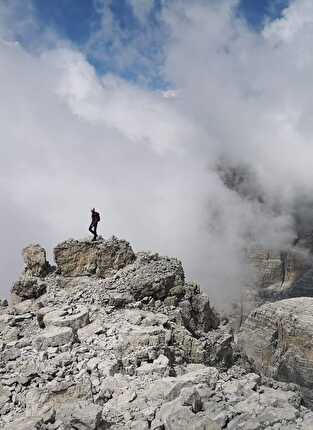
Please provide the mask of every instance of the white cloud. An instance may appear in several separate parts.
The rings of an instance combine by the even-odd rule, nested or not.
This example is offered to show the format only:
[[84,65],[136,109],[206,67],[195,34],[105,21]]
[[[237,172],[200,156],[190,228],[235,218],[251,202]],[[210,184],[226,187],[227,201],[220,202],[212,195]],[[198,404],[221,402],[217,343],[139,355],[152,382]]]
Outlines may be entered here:
[[303,40],[305,34],[309,33],[312,37],[313,29],[313,3],[309,0],[298,0],[291,3],[289,7],[284,10],[281,18],[274,21],[267,26],[264,31],[264,36],[270,39],[273,39],[277,41],[282,40],[282,41],[291,42],[295,37],[299,36]]
[[[295,198],[312,195],[313,174],[311,170],[313,129],[311,125],[312,110],[312,61],[310,54],[312,39],[306,25],[301,26],[281,43],[277,44],[277,31],[271,31],[279,22],[269,23],[262,33],[254,33],[234,15],[234,2],[205,2],[198,0],[191,3],[184,1],[172,2],[163,12],[163,21],[168,27],[171,36],[164,46],[166,58],[163,68],[164,75],[173,85],[173,97],[166,97],[160,92],[149,91],[111,74],[99,77],[83,53],[68,46],[52,50],[42,49],[40,54],[31,54],[19,45],[0,43],[0,78],[2,93],[0,105],[1,147],[0,151],[1,237],[6,245],[1,248],[2,271],[0,275],[3,291],[7,290],[17,265],[15,257],[27,242],[37,241],[51,249],[56,242],[70,236],[81,237],[88,226],[90,207],[98,207],[102,214],[101,231],[106,236],[114,234],[130,239],[136,249],[148,248],[181,258],[185,265],[188,277],[200,281],[215,300],[224,301],[233,298],[250,275],[243,259],[243,247],[256,242],[269,246],[283,246],[291,242],[294,236],[292,213]],[[227,165],[247,165],[256,178],[249,195],[260,189],[266,205],[226,189],[216,172],[215,166],[222,158]],[[104,37],[121,40],[120,29],[109,15]],[[301,11],[305,3],[299,0],[292,4],[283,17],[293,29],[295,18],[291,8]],[[116,60],[123,64],[125,52],[119,44]]]
[[128,0],[128,1],[132,8],[135,16],[137,17],[142,24],[145,24],[149,15],[152,10],[154,6],[154,0]]

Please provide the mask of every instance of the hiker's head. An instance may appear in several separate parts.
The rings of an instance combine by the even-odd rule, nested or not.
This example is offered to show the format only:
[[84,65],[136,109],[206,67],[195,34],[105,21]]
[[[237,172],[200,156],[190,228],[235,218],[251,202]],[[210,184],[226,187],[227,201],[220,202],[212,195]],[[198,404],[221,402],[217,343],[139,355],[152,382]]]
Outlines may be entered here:
[[91,212],[95,212],[95,208],[94,207],[91,211]]

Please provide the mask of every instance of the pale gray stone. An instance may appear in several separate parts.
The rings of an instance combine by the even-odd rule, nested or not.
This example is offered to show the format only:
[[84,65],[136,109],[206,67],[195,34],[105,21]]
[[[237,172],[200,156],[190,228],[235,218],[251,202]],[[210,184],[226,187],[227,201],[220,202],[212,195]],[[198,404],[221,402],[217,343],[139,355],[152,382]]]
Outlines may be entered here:
[[7,401],[9,401],[9,400],[11,396],[11,391],[6,387],[2,385],[0,385],[0,410]]
[[293,382],[303,387],[303,392],[308,402],[312,402],[313,398],[312,392],[313,386],[313,346],[312,342],[313,330],[313,298],[294,298],[264,305],[253,311],[244,323],[238,337],[238,344],[243,352],[256,369],[265,375],[284,381]]
[[[18,297],[21,301],[29,299],[36,299],[41,296],[46,292],[47,284],[39,278],[32,276],[22,276],[13,286],[11,291],[12,295]],[[17,303],[14,300],[13,303]]]
[[114,237],[108,240],[100,239],[96,241],[83,241],[69,240],[58,245],[54,250],[54,254],[58,269],[64,276],[71,276],[94,275],[103,278],[110,276],[123,267],[135,260],[135,255],[130,245],[127,241],[121,240]]
[[71,343],[74,338],[72,329],[69,327],[58,327],[50,326],[50,327],[41,332],[41,334],[34,338],[33,345],[35,349],[39,351],[44,350],[52,346],[52,347],[59,346]]
[[[23,426],[37,426],[39,430],[113,430],[140,429],[163,430],[183,429],[202,430],[216,428],[253,430],[293,430],[310,427],[311,413],[302,403],[303,398],[296,385],[282,383],[260,376],[263,370],[250,373],[232,362],[246,364],[238,355],[231,326],[227,324],[215,328],[220,320],[198,285],[185,282],[183,269],[179,260],[150,253],[140,253],[129,259],[128,246],[113,238],[109,244],[101,239],[97,243],[70,241],[60,248],[59,269],[50,271],[45,280],[46,288],[39,300],[29,286],[30,297],[13,306],[0,307],[0,429],[10,424],[17,428],[16,421]],[[273,359],[272,367],[284,357],[283,363],[293,363],[292,358],[300,358],[295,368],[302,371],[302,351],[308,364],[311,352],[310,313],[304,305],[296,323],[291,306],[286,327],[295,329],[298,338],[293,339],[290,331]],[[262,328],[250,333],[249,338],[255,341],[263,329],[266,334],[270,330],[275,312],[268,312]],[[22,283],[28,278],[36,285],[42,280],[28,271],[22,279]],[[284,312],[279,312],[278,321],[285,322]],[[281,341],[274,336],[274,347]],[[312,391],[306,382],[305,390]],[[95,256],[93,251],[105,254]],[[21,286],[23,292],[27,284]]]
[[165,430],[180,430],[184,428],[192,430],[220,430],[221,428],[208,417],[202,417],[198,416],[192,412],[190,408],[181,405],[178,400],[174,400],[163,405],[160,410],[159,415],[161,421],[163,422]]
[[3,430],[37,430],[41,427],[39,427],[42,422],[42,418],[40,417],[29,417],[27,418],[22,418],[17,420],[12,423],[5,426],[4,426]]
[[88,324],[89,324],[89,312],[87,308],[82,306],[68,309],[61,309],[52,311],[45,314],[43,318],[43,322],[45,326],[50,327],[48,326],[65,327],[70,327],[75,330],[80,329]]
[[37,244],[33,244],[28,246],[24,248],[22,252],[24,260],[26,266],[25,270],[31,274],[31,275],[36,276],[43,277],[49,272],[50,266],[46,259],[46,252],[44,248]]

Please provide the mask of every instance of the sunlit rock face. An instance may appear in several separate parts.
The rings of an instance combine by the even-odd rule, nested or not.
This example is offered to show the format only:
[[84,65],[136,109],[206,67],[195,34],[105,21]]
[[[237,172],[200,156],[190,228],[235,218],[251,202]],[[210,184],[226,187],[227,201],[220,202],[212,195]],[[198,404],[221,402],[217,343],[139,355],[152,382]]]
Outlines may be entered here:
[[118,270],[124,267],[135,260],[135,255],[128,241],[120,240],[114,237],[108,240],[98,240],[93,242],[88,240],[83,241],[73,240],[66,241],[58,245],[54,250],[54,255],[58,270],[63,276],[73,276],[96,275],[97,277],[104,278],[113,274]]
[[50,266],[46,258],[46,252],[44,248],[37,244],[33,245],[30,245],[24,248],[22,252],[25,264],[25,273],[31,275],[35,276],[42,277],[46,276],[49,272]]

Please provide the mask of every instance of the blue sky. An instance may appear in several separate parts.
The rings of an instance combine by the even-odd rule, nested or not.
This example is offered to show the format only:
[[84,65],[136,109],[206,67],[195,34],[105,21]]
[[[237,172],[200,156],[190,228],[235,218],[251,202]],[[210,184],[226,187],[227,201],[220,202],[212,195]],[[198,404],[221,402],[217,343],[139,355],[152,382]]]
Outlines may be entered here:
[[262,24],[266,18],[274,19],[280,16],[283,9],[287,7],[291,0],[241,0],[240,11],[245,18],[249,24],[257,30],[262,29]]
[[[61,34],[69,38],[76,43],[83,43],[88,37],[93,28],[99,24],[100,14],[96,11],[94,0],[58,0],[50,1],[34,0],[34,4],[38,15],[43,24],[47,24],[54,27]],[[281,11],[288,5],[289,0],[241,0],[240,7],[240,12],[251,25],[257,29],[261,28],[263,20],[267,17],[274,18],[280,15]],[[125,0],[114,0],[111,8],[116,18],[123,27],[132,27],[137,26],[129,3]],[[161,1],[158,1],[154,10],[155,13],[159,10]],[[152,19],[154,14],[150,14]]]
[[[164,0],[155,0],[154,5],[147,17],[146,23],[142,23],[134,14],[131,6],[132,0],[56,0],[50,1],[44,0],[33,0],[36,16],[42,28],[51,28],[64,39],[69,40],[76,46],[85,51],[88,59],[96,68],[99,73],[113,72],[128,80],[135,81],[140,81],[151,87],[165,89],[167,85],[159,74],[158,66],[162,60],[162,31],[159,31],[160,22],[158,18]],[[246,20],[250,26],[257,31],[261,30],[265,19],[273,19],[280,16],[281,12],[288,4],[290,0],[242,0],[238,9],[238,14]],[[104,37],[102,33],[97,39],[93,37],[101,27],[101,21],[106,14],[112,16],[115,25],[114,30],[123,35],[119,43],[127,47],[129,52],[135,47],[139,55],[134,57],[126,64],[118,64],[114,59],[118,48],[116,40],[107,35]],[[107,6],[107,10],[103,9],[103,4]],[[213,0],[207,0],[208,3]]]
[[[99,23],[100,15],[96,9],[94,0],[58,0],[50,1],[34,0],[34,4],[39,18],[42,23],[52,26],[61,34],[69,38],[76,43],[82,43],[87,40],[90,33]],[[289,0],[241,0],[240,5],[240,14],[257,30],[261,28],[263,22],[266,17],[273,18],[280,16],[281,11],[289,5]],[[115,17],[124,28],[134,28],[138,23],[133,14],[129,3],[125,0],[113,0],[111,8]],[[161,0],[156,2],[151,18],[160,10]]]
[[[101,15],[101,7],[97,6],[98,0],[57,0],[51,1],[33,0],[36,12],[40,22],[44,25],[48,25],[56,29],[58,33],[68,38],[75,43],[82,44],[87,41],[93,31],[100,25]],[[134,31],[138,29],[139,23],[134,15],[129,1],[125,0],[115,0],[110,2],[110,8],[116,20],[122,29]],[[155,23],[156,16],[160,10],[162,0],[154,0],[154,6],[149,18],[151,23]]]

